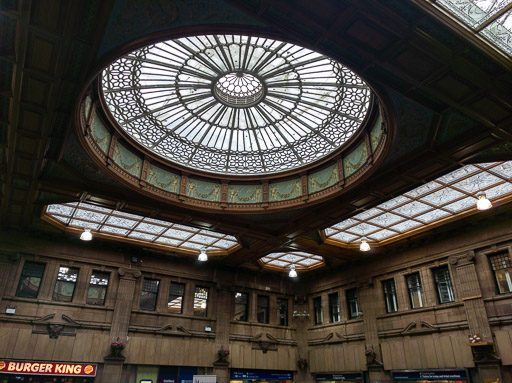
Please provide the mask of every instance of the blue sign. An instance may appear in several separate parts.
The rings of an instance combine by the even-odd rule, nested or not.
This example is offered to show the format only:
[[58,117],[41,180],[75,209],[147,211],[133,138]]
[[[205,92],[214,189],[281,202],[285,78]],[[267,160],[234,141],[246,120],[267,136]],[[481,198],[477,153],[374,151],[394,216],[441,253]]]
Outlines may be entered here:
[[323,374],[319,373],[321,374],[315,374],[315,380],[318,381],[355,381],[362,382],[363,378],[362,373],[343,373],[327,374]]
[[179,383],[192,383],[193,381],[193,376],[198,374],[197,373],[197,368],[195,367],[180,367],[179,376]]
[[231,379],[234,380],[293,380],[293,373],[289,372],[276,372],[258,371],[236,370],[231,370]]
[[465,370],[426,370],[424,371],[396,371],[392,372],[392,376],[395,381],[406,380],[468,380],[467,374]]

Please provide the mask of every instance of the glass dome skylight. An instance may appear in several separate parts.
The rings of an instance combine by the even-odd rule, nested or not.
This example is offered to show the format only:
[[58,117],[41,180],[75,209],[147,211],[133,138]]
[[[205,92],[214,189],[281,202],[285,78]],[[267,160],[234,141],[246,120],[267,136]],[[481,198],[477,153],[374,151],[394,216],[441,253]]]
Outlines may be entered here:
[[282,172],[309,164],[334,152],[356,132],[367,114],[371,97],[371,90],[358,76],[338,62],[311,50],[291,44],[266,38],[230,35],[209,35],[170,40],[141,48],[117,60],[104,70],[102,77],[103,94],[110,111],[121,128],[145,148],[174,163],[198,170],[219,174],[240,175],[256,175]]

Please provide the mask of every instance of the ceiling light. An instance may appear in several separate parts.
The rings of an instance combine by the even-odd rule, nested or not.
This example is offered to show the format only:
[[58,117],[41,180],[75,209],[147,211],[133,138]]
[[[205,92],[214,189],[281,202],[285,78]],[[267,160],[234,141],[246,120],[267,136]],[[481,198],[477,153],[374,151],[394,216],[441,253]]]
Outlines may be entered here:
[[291,265],[289,271],[289,277],[291,278],[295,278],[297,277],[297,273],[295,269],[295,266],[293,265]]
[[492,207],[492,204],[489,199],[487,199],[486,195],[484,192],[480,192],[476,195],[478,199],[478,200],[476,205],[478,210],[486,210]]
[[85,228],[80,237],[81,240],[86,241],[90,241],[92,238],[92,234],[90,229]]
[[208,256],[205,249],[201,249],[200,253],[198,257],[198,261],[203,262],[204,262],[208,260]]
[[361,239],[360,250],[361,251],[365,252],[370,250],[371,248],[366,238]]

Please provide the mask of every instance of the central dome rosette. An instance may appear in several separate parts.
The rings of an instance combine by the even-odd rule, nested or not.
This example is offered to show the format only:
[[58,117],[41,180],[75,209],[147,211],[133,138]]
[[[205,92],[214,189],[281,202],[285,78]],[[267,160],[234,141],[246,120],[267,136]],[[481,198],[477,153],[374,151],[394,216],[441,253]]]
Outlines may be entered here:
[[134,140],[155,154],[178,165],[200,171],[237,176],[250,176],[283,172],[309,165],[328,156],[337,150],[358,130],[368,113],[371,97],[371,90],[364,81],[350,70],[334,60],[311,50],[292,44],[266,38],[234,35],[209,35],[170,40],[143,47],[117,60],[104,70],[102,76],[102,88],[105,101],[118,126]]

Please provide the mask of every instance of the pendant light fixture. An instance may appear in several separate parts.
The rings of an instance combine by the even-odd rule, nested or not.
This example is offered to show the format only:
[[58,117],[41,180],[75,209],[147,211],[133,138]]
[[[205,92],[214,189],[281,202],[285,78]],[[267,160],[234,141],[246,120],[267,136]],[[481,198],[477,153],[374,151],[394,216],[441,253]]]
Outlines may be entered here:
[[486,210],[492,207],[492,204],[488,198],[487,200],[486,194],[483,192],[478,192],[476,196],[478,199],[476,206],[478,210]]
[[92,240],[92,234],[90,229],[85,228],[83,232],[81,234],[80,239],[84,241],[88,241]]
[[205,249],[203,247],[203,250],[202,248],[198,257],[198,261],[202,262],[206,262],[208,260],[208,256]]
[[360,244],[360,251],[366,252],[370,250],[371,248],[365,237],[363,237]]
[[289,274],[288,274],[290,278],[295,278],[297,277],[297,273],[295,269],[295,265],[291,265],[289,270]]

